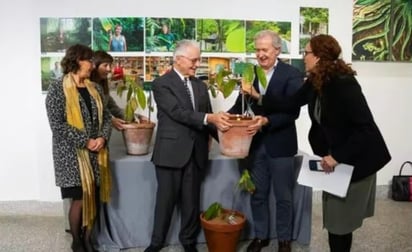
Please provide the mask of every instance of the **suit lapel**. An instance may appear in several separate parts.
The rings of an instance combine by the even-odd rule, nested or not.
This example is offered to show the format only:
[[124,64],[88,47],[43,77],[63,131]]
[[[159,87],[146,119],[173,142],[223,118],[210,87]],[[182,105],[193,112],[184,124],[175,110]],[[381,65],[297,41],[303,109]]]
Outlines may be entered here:
[[190,79],[192,85],[193,95],[195,106],[195,111],[198,111],[199,109],[199,96],[200,98],[199,92],[200,94],[199,87],[199,83],[197,79],[191,78]]
[[[179,99],[183,100],[184,101],[184,105],[188,108],[191,108],[193,111],[193,107],[189,96],[188,95],[183,83],[183,82],[179,75],[174,71],[171,72],[174,74],[171,74],[171,82],[172,82],[177,95],[178,95]],[[196,95],[195,97],[195,104],[196,102]]]

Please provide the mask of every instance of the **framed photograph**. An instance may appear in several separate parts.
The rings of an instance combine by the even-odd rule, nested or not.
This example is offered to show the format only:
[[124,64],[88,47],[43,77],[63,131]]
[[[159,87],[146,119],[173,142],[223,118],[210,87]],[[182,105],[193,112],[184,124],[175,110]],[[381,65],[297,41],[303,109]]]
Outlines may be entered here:
[[41,75],[42,91],[45,92],[47,91],[51,82],[61,78],[63,74],[61,66],[61,61],[62,57],[42,57],[41,60]]
[[146,32],[146,53],[155,52],[173,52],[177,41],[184,39],[195,39],[195,19],[173,18],[160,18],[148,17],[145,22]]
[[107,17],[93,18],[93,49],[98,50],[102,50],[112,52],[140,52],[144,51],[144,18],[134,17],[125,18]]
[[218,52],[241,53],[245,52],[245,20],[233,20],[211,19],[197,19],[197,40],[199,41],[202,51],[207,52]]
[[60,52],[64,53],[67,48],[75,44],[82,44],[87,46],[91,46],[91,18],[40,18],[40,23],[41,51],[43,53],[56,52]]
[[262,30],[270,30],[274,31],[278,33],[282,40],[282,44],[281,51],[282,54],[290,54],[291,40],[291,22],[285,22],[263,21],[246,21],[246,53],[255,53],[254,36],[255,38],[256,33]]
[[306,45],[309,41],[311,37],[320,34],[328,34],[329,14],[329,8],[320,8],[304,7],[300,7],[300,14],[299,47],[299,53],[302,54]]

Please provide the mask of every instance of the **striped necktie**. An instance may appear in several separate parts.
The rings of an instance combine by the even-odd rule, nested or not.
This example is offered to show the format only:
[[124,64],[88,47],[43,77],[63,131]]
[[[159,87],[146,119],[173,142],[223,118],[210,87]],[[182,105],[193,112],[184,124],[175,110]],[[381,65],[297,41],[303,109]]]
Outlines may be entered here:
[[191,89],[189,87],[190,83],[188,82],[190,81],[188,77],[185,77],[183,81],[187,94],[192,104],[193,109],[195,107],[194,104],[194,100]]

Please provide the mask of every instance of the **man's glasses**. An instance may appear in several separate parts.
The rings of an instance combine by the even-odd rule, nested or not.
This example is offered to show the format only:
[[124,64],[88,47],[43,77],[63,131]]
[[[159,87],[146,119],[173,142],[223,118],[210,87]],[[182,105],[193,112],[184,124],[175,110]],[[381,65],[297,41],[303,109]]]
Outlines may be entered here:
[[192,64],[196,64],[196,63],[201,61],[201,58],[190,58],[186,56],[182,55],[179,56],[183,57],[192,62]]

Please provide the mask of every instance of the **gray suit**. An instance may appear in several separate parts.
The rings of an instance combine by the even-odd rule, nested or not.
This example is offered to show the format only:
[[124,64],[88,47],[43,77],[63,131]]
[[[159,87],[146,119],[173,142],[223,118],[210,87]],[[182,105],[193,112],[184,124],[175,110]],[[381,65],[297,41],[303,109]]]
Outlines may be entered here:
[[207,167],[208,153],[208,138],[212,128],[204,124],[205,114],[212,112],[206,84],[195,78],[191,78],[195,108],[194,110],[191,101],[180,76],[174,70],[156,79],[153,83],[153,91],[158,110],[158,127],[152,160],[156,167],[156,174],[158,187],[155,210],[154,225],[151,244],[157,246],[162,246],[168,231],[174,208],[178,202],[181,207],[181,230],[179,236],[180,241],[183,245],[195,243],[200,228],[199,221],[199,205],[200,187],[202,179],[202,171]]

